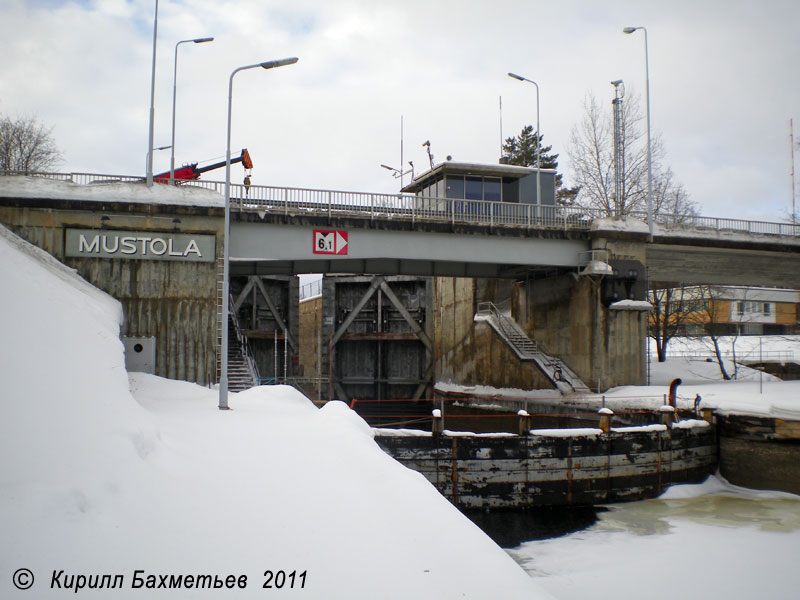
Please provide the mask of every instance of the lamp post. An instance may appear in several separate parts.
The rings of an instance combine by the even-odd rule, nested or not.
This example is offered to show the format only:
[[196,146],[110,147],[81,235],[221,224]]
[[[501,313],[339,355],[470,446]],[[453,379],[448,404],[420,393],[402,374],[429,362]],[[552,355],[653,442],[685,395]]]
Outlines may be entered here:
[[651,241],[654,233],[652,190],[652,160],[651,137],[650,95],[648,41],[646,28],[641,26],[623,28],[623,33],[627,34],[631,34],[638,30],[644,31],[645,49],[646,83],[646,110],[647,132],[647,153],[648,175],[647,214],[647,222]]
[[219,388],[219,410],[228,410],[228,357],[229,279],[229,248],[230,226],[230,199],[231,127],[233,78],[238,72],[259,67],[270,69],[293,64],[300,60],[296,57],[292,57],[239,67],[232,72],[229,79],[227,129],[226,170],[225,181],[225,214],[224,237],[223,279],[221,322],[221,372]]
[[516,80],[532,83],[536,88],[536,104],[537,102],[536,115],[537,128],[536,135],[536,164],[537,174],[536,178],[537,200],[537,204],[542,205],[541,193],[540,172],[540,152],[541,138],[539,116],[539,87],[536,82],[514,73],[509,72],[508,76]]
[[170,162],[170,170],[169,183],[174,185],[174,172],[175,150],[175,132],[176,110],[176,90],[177,70],[178,48],[180,44],[192,42],[196,44],[210,42],[215,39],[212,37],[205,37],[186,40],[182,40],[176,43],[175,48],[174,66],[173,89],[172,118],[172,129],[171,146],[172,148]]
[[154,32],[153,35],[153,50],[151,76],[151,86],[149,116],[149,133],[147,157],[146,172],[146,183],[147,187],[152,187],[153,183],[153,154],[154,132],[154,99],[155,77],[156,64],[157,30],[158,0],[155,0]]

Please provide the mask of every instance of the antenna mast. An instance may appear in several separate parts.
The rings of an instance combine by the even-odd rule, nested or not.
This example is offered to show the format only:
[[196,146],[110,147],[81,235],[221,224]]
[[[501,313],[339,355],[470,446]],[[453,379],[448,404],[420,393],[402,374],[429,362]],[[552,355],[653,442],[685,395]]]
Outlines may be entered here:
[[401,114],[400,125],[400,174],[401,190],[404,188],[403,179],[404,151],[403,146],[404,124],[403,122],[404,118]]
[[789,124],[790,134],[789,132],[790,143],[791,169],[791,184],[792,188],[791,192],[792,200],[792,224],[796,225],[796,217],[795,196],[796,192],[794,164],[795,164],[794,157],[794,150],[793,127],[793,121],[790,117]]
[[615,90],[615,97],[612,103],[613,107],[614,127],[613,136],[614,156],[615,178],[615,217],[620,218],[622,214],[625,202],[625,185],[624,142],[624,136],[622,120],[622,106],[624,94],[624,86],[622,80],[616,80],[611,82]]
[[503,130],[502,107],[502,95],[499,98],[499,108],[500,130],[500,156],[503,157],[503,141],[504,143],[503,134]]

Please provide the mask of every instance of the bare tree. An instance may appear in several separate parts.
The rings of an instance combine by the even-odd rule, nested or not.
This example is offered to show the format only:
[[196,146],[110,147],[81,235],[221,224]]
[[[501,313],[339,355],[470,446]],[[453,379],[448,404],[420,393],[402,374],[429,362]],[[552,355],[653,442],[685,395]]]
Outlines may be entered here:
[[670,340],[681,333],[687,324],[695,323],[697,312],[703,308],[695,288],[688,288],[681,286],[676,288],[653,289],[648,291],[649,301],[654,307],[650,323],[650,335],[656,343],[658,362],[666,362],[667,347]]
[[[604,214],[610,216],[622,216],[646,209],[647,198],[647,151],[638,97],[629,94],[622,106],[621,140],[624,166],[624,198],[614,199],[614,167],[612,111],[604,109],[592,94],[587,94],[584,105],[585,113],[580,123],[573,127],[568,152],[574,181],[580,189],[573,204],[589,209],[598,209]],[[677,215],[679,221],[697,213],[695,203],[691,201],[682,185],[675,182],[672,169],[662,167],[665,153],[660,139],[657,135],[651,142],[653,181],[653,207],[655,215]]]
[[668,167],[664,170],[658,169],[658,176],[654,174],[653,193],[653,211],[655,215],[669,215],[671,223],[686,223],[699,214],[696,203],[690,199],[682,184],[674,182],[672,168]]
[[0,116],[0,171],[26,173],[52,170],[62,159],[61,153],[57,147],[52,136],[52,128],[47,128],[33,117],[20,117],[13,120],[6,116]]
[[719,291],[714,286],[706,285],[698,286],[700,301],[700,309],[697,313],[697,323],[702,325],[712,344],[716,359],[720,369],[721,374],[724,380],[730,380],[731,378],[726,369],[720,346],[720,322],[726,320],[722,310],[725,304],[721,299]]

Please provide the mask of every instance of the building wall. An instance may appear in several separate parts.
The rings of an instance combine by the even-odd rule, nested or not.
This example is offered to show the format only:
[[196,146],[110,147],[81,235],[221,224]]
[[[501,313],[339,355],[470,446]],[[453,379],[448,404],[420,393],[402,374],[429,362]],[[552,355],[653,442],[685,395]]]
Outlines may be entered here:
[[320,334],[322,323],[322,296],[300,301],[299,310],[299,355],[300,375],[304,377],[320,377]]
[[[156,338],[156,375],[195,382],[205,385],[216,381],[216,314],[217,261],[222,257],[223,247],[221,242],[224,218],[212,209],[175,208],[141,205],[85,203],[80,206],[73,201],[68,209],[59,209],[56,205],[48,207],[0,206],[0,221],[20,237],[52,254],[55,258],[77,270],[86,280],[118,299],[123,306],[124,318],[120,335]],[[67,228],[101,230],[106,229],[147,232],[207,234],[216,237],[214,262],[195,262],[114,258],[65,257],[65,232]]]

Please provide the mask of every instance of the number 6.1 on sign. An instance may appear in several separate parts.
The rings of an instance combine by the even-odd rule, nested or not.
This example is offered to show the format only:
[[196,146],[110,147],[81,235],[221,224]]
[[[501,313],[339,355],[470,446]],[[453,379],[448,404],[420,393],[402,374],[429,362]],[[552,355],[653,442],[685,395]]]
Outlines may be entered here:
[[313,247],[313,253],[319,254],[348,255],[348,232],[341,230],[314,230]]

